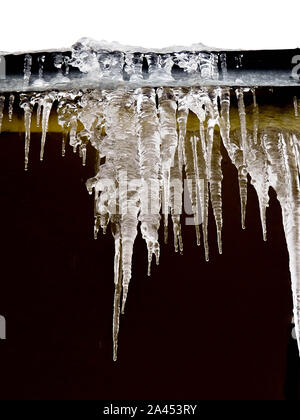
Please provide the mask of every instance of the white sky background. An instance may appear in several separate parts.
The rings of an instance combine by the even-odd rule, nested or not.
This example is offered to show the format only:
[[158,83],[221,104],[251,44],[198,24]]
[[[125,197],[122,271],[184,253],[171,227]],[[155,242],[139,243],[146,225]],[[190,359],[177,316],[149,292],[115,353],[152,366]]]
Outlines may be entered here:
[[273,1],[265,0],[208,0],[204,1],[200,0],[139,0],[108,0],[104,1],[90,0],[73,1],[61,0],[25,0],[21,1],[3,0],[1,4],[0,51],[42,50],[69,47],[80,38],[86,36],[98,40],[117,41],[123,44],[157,48],[174,45],[188,45],[199,42],[209,46],[224,48],[259,49],[275,49],[300,47],[300,0]]

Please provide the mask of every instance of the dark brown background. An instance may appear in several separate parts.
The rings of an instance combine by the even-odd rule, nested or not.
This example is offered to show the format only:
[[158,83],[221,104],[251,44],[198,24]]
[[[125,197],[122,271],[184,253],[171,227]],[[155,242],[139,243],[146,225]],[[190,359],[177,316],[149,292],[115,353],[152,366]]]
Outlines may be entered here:
[[172,244],[162,245],[160,267],[153,266],[151,279],[146,276],[147,257],[145,244],[139,236],[136,243],[133,264],[133,273],[126,313],[122,318],[118,363],[113,363],[111,332],[113,289],[113,241],[110,234],[93,241],[93,198],[87,194],[85,180],[93,174],[93,152],[89,150],[87,168],[82,168],[78,157],[68,147],[66,158],[60,157],[59,135],[48,135],[45,163],[39,164],[39,135],[33,135],[29,173],[23,172],[23,153],[24,135],[1,135],[0,166],[0,190],[1,274],[0,313],[7,319],[7,340],[0,342],[0,399],[272,399],[297,398],[299,394],[299,365],[295,343],[290,340],[290,321],[292,306],[287,252],[281,221],[280,208],[272,190],[268,219],[268,243],[262,241],[257,199],[253,189],[249,187],[246,231],[241,230],[237,180],[235,170],[224,155],[224,174],[223,197],[224,209],[223,256],[217,254],[214,221],[210,213],[209,239],[211,260],[205,264],[202,247],[196,248],[193,226],[184,227],[184,256],[174,255]]

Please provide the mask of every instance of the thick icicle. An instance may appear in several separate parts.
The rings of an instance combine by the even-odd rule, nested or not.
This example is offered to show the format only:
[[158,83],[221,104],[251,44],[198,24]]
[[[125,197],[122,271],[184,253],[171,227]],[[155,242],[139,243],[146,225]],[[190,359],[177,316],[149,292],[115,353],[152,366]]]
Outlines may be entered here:
[[139,163],[142,182],[142,187],[140,191],[140,209],[139,220],[141,223],[141,232],[147,246],[148,254],[148,275],[150,275],[152,256],[154,252],[158,264],[160,252],[158,240],[158,230],[160,222],[160,209],[161,205],[160,194],[160,176],[161,164],[160,151],[161,141],[159,129],[159,122],[157,114],[155,89],[151,88],[142,88],[135,91],[137,100],[138,130]]
[[159,105],[160,132],[161,138],[161,154],[162,176],[163,199],[162,200],[162,210],[164,217],[164,238],[166,244],[168,237],[168,222],[170,202],[170,170],[174,163],[174,156],[177,145],[178,139],[176,121],[176,111],[177,107],[173,90],[170,88],[161,88],[157,90]]

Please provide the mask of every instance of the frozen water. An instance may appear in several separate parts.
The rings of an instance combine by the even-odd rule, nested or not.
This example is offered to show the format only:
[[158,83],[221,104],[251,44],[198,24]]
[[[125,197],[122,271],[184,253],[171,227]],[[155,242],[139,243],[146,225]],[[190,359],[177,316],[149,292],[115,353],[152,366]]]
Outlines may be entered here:
[[[58,122],[62,130],[62,153],[64,157],[67,139],[75,152],[78,151],[85,166],[88,142],[97,150],[96,175],[87,181],[87,190],[95,196],[94,217],[94,237],[97,238],[100,228],[105,232],[110,225],[115,245],[114,271],[113,358],[117,359],[120,314],[124,312],[132,273],[132,260],[134,243],[139,230],[146,243],[149,265],[144,269],[150,276],[153,254],[158,265],[160,253],[158,232],[162,218],[165,241],[168,240],[169,223],[172,220],[174,249],[183,253],[181,225],[183,182],[185,173],[195,222],[196,243],[204,246],[205,260],[209,259],[208,232],[208,208],[210,200],[215,220],[219,253],[222,254],[222,166],[221,143],[237,170],[241,207],[241,225],[245,229],[248,180],[253,184],[258,196],[263,239],[267,240],[266,213],[269,186],[275,189],[282,209],[283,222],[289,254],[294,307],[295,331],[300,349],[300,194],[299,177],[300,135],[296,130],[279,127],[260,127],[259,110],[254,82],[245,87],[245,80],[238,86],[230,77],[227,66],[226,54],[206,49],[206,51],[177,49],[151,52],[102,44],[84,39],[73,46],[71,59],[61,52],[53,58],[57,73],[51,80],[45,81],[45,54],[38,57],[38,76],[32,84],[32,55],[26,54],[24,60],[24,72],[19,106],[23,109],[25,132],[25,171],[28,167],[32,113],[37,112],[37,125],[42,125],[40,160],[44,158],[46,139],[51,111],[56,108]],[[230,122],[230,102],[233,93],[237,98],[239,127],[232,129]],[[245,102],[245,94],[250,94],[252,99],[251,124],[248,123]],[[69,65],[78,68],[81,72],[74,88],[74,81],[69,74]],[[8,117],[12,120],[15,94],[11,93],[8,99]],[[197,126],[192,132],[187,130],[188,120],[192,114],[196,116]],[[4,114],[5,95],[0,95],[0,130]],[[299,117],[299,105],[296,95],[293,100],[295,120]],[[236,62],[237,70],[243,66],[243,55],[238,55]],[[174,66],[180,69],[179,76],[174,70]]]

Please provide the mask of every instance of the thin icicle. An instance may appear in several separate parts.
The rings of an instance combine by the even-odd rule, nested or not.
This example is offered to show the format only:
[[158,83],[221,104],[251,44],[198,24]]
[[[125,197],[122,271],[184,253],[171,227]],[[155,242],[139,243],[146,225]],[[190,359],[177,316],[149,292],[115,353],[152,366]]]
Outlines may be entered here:
[[30,99],[31,98],[26,95],[21,95],[20,98],[20,107],[24,109],[24,114],[25,136],[25,141],[24,150],[25,148],[24,167],[25,171],[27,171],[28,167],[29,160],[30,140],[30,136],[31,120],[33,104],[31,103]]
[[40,159],[42,162],[44,155],[44,151],[46,139],[46,135],[48,130],[49,118],[51,110],[55,97],[53,93],[48,93],[50,94],[46,94],[43,100],[43,104],[42,123],[42,133],[41,142],[40,155]]
[[194,137],[191,137],[192,148],[193,158],[194,171],[195,175],[196,195],[195,212],[195,220],[198,222],[195,224],[196,236],[196,241],[198,246],[200,246],[201,242],[200,241],[200,231],[199,227],[200,211],[198,203],[199,202],[198,198],[199,190],[199,184],[200,180],[198,168],[197,146],[197,144],[198,139],[196,136],[192,136]]
[[253,99],[253,138],[254,144],[257,144],[258,129],[259,119],[259,110],[256,99],[256,93],[255,88],[252,89]]
[[143,88],[135,91],[137,102],[137,123],[139,164],[142,181],[142,187],[140,190],[140,209],[139,220],[141,223],[140,229],[147,246],[148,252],[148,275],[151,267],[152,253],[154,253],[158,263],[160,252],[158,238],[158,230],[160,222],[160,211],[161,207],[160,192],[160,182],[161,158],[160,154],[161,140],[159,128],[159,120],[157,114],[155,89],[151,88]]
[[10,94],[9,99],[8,116],[9,122],[12,122],[13,116],[13,110],[15,98],[16,97],[12,94]]
[[114,293],[113,316],[113,360],[115,361],[117,360],[118,348],[119,322],[120,324],[120,307],[122,288],[122,245],[120,227],[120,222],[117,218],[112,225],[112,233],[114,237],[115,245],[114,268],[114,281],[115,289]]
[[246,158],[247,138],[246,116],[246,114],[244,102],[244,92],[242,88],[238,88],[240,89],[236,89],[236,94],[238,102],[238,108],[240,121],[241,133],[241,148],[243,152],[243,163],[245,166]]
[[202,228],[203,242],[205,254],[205,260],[209,262],[209,256],[208,233],[208,216],[209,194],[208,171],[206,152],[206,143],[204,129],[201,134],[201,128],[202,124],[200,121],[200,142],[199,139],[196,143],[196,151],[194,152],[196,157],[197,171],[197,178],[199,197],[201,208],[202,224]]
[[66,147],[68,135],[68,133],[66,129],[63,129],[62,134],[62,147],[61,151],[62,157],[64,157],[66,152]]
[[40,98],[39,99],[37,105],[37,111],[36,122],[36,126],[39,127],[40,123],[42,107],[43,101],[43,97],[42,97]]
[[221,163],[222,159],[220,148],[220,134],[215,133],[214,137],[212,153],[211,172],[210,181],[209,179],[210,193],[211,201],[216,224],[217,232],[218,249],[220,254],[222,254],[222,227],[223,223],[222,214],[222,179],[223,179]]
[[2,129],[3,113],[5,101],[5,97],[1,95],[0,98],[0,134]]

